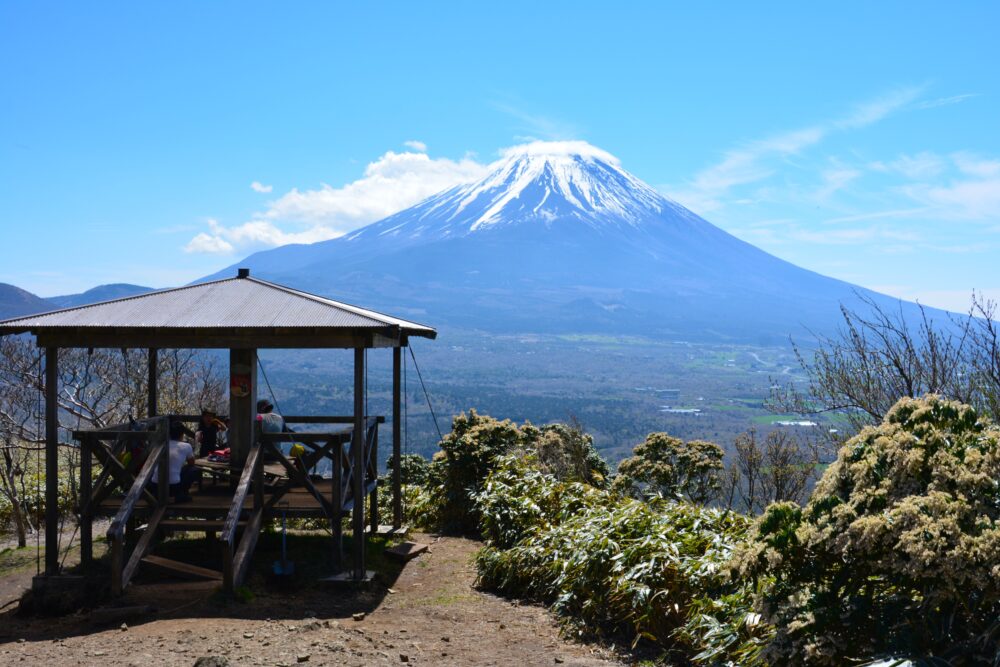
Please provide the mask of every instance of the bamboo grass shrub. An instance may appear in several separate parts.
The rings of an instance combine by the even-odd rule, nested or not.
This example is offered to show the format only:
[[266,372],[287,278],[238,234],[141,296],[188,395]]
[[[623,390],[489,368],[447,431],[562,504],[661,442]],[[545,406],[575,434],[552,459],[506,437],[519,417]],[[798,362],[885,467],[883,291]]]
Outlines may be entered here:
[[1000,429],[969,406],[930,395],[921,399],[905,398],[896,403],[880,425],[867,427],[842,447],[834,464],[825,472],[805,508],[788,502],[771,505],[757,522],[749,543],[738,551],[731,565],[736,576],[768,582],[757,602],[758,611],[779,630],[764,656],[773,664],[845,665],[859,663],[870,657],[904,655],[943,658],[953,665],[1000,665]]
[[475,498],[487,544],[477,556],[479,586],[547,603],[580,633],[625,634],[635,642],[645,639],[673,655],[710,664],[725,664],[726,659],[749,665],[772,632],[751,609],[752,596],[747,588],[730,582],[722,569],[751,523],[743,515],[665,500],[640,502],[580,483],[564,483],[534,468],[531,458],[504,457]]

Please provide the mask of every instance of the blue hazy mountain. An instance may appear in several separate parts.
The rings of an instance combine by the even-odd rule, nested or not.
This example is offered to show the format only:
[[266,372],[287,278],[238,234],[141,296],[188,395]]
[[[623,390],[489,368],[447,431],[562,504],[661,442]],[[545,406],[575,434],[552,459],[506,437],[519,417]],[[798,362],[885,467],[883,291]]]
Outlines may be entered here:
[[432,323],[499,332],[608,333],[771,342],[793,335],[832,331],[840,317],[840,304],[858,308],[860,295],[889,307],[898,307],[895,300],[795,266],[734,237],[666,197],[623,169],[615,157],[583,142],[538,142],[510,149],[481,181],[451,188],[398,213],[336,239],[307,245],[290,245],[259,252],[206,279],[232,276],[236,266],[248,266],[257,276],[347,301],[354,301]]
[[143,294],[154,290],[154,288],[124,283],[117,283],[97,286],[79,294],[75,294],[51,297],[45,299],[56,308],[68,308],[121,298]]
[[0,319],[5,319],[38,313],[53,309],[52,305],[46,300],[18,287],[5,283],[0,283]]

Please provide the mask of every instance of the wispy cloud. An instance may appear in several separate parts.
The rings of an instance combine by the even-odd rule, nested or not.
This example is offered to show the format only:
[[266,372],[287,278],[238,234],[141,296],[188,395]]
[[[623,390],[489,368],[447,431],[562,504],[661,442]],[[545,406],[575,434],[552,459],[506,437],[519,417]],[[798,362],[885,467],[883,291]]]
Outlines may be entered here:
[[258,181],[253,181],[250,186],[253,191],[260,193],[270,193],[273,189],[273,185],[265,185]]
[[193,237],[184,248],[186,252],[199,253],[229,254],[291,243],[311,243],[338,237],[352,230],[408,207],[431,195],[460,183],[472,181],[486,173],[486,166],[469,157],[456,160],[429,157],[426,153],[389,151],[367,166],[361,178],[339,186],[324,184],[315,189],[300,190],[295,188],[269,203],[267,209],[254,215],[251,220],[232,226],[226,226],[214,219],[208,221],[206,230]]
[[[703,213],[723,207],[729,190],[735,187],[765,180],[776,173],[781,163],[820,143],[832,133],[855,130],[874,124],[913,103],[923,91],[923,87],[906,87],[896,89],[876,98],[857,105],[842,117],[748,142],[725,152],[721,161],[697,173],[688,183],[675,188],[667,188],[668,195],[695,210]],[[846,171],[835,176],[842,179],[848,175]]]
[[871,100],[859,104],[847,115],[830,123],[833,127],[841,129],[856,129],[866,127],[882,120],[916,101],[926,88],[926,85],[897,88]]
[[552,115],[526,111],[522,104],[494,101],[491,105],[497,110],[515,119],[519,123],[517,127],[518,132],[514,138],[519,142],[528,142],[538,140],[576,140],[582,136],[581,129],[578,125]]
[[408,140],[403,142],[403,145],[416,151],[423,153],[427,153],[427,147],[426,143],[416,140]]
[[928,109],[957,104],[979,96],[979,92],[963,94],[923,101],[915,104],[915,108],[922,109]]

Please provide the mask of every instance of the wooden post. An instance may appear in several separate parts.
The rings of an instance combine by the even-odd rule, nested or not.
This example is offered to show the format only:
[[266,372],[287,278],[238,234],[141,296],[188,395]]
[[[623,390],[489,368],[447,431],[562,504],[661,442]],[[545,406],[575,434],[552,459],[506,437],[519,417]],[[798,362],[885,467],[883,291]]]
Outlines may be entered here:
[[228,433],[228,442],[231,449],[231,469],[241,470],[248,455],[255,429],[257,393],[257,349],[231,349],[230,354],[230,417],[231,421]]
[[47,346],[45,357],[45,413],[46,435],[46,464],[45,468],[46,480],[45,541],[45,574],[50,575],[58,574],[59,564],[58,538],[59,522],[58,495],[59,486],[58,473],[58,427],[58,348]]
[[158,350],[155,348],[148,348],[148,376],[147,385],[148,393],[147,416],[151,418],[156,416],[158,412],[158,381],[157,377],[158,367]]
[[365,348],[357,347],[354,351],[354,423],[352,436],[354,457],[353,466],[353,511],[352,522],[354,553],[354,579],[359,581],[364,580],[366,574],[365,553],[365,522],[364,518],[366,465],[365,456],[364,382],[365,372]]
[[[377,421],[373,421],[372,429],[373,428],[370,454],[369,459],[374,472],[375,486],[369,496],[369,521],[371,533],[375,536],[378,532],[379,524],[378,491],[378,426]],[[368,469],[366,465],[366,474]]]
[[169,445],[170,441],[169,424],[166,418],[157,419],[154,436],[155,442],[162,442],[163,446],[159,456],[157,475],[157,506],[164,507],[169,504]]
[[333,448],[334,453],[332,475],[332,503],[334,512],[331,518],[331,529],[334,543],[333,552],[334,572],[338,573],[342,570],[343,560],[343,466],[343,450],[344,442],[336,442]]
[[260,448],[258,455],[255,460],[255,464],[253,473],[254,510],[263,510],[264,504],[264,486],[263,463],[265,451],[264,443],[261,442],[261,423],[255,421],[253,427],[254,438],[252,446]]
[[401,413],[400,409],[401,387],[401,346],[393,347],[392,394],[392,452],[393,462],[392,487],[393,528],[399,530],[402,526],[403,521],[401,455]]
[[92,562],[93,551],[92,530],[93,525],[92,516],[92,507],[91,503],[93,494],[92,487],[92,444],[89,437],[84,437],[80,442],[80,527],[81,563],[85,573],[89,572]]

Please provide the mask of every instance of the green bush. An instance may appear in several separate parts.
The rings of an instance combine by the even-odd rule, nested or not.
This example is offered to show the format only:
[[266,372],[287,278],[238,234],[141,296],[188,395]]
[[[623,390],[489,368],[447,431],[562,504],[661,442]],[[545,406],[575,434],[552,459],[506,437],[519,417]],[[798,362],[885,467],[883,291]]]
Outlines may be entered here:
[[676,500],[688,500],[697,504],[704,504],[711,499],[719,488],[724,456],[722,448],[711,442],[697,440],[686,442],[665,433],[650,433],[644,442],[633,448],[633,456],[623,460],[619,465],[613,488],[619,493],[636,497],[657,495]]
[[779,629],[765,656],[774,664],[842,665],[862,661],[870,656],[921,655],[945,658],[957,665],[994,664],[1000,649],[1000,436],[1000,430],[969,407],[931,395],[923,399],[902,399],[889,411],[881,425],[864,429],[841,449],[804,508],[787,502],[770,506],[756,524],[750,542],[733,557],[733,574],[765,584],[757,609]]
[[635,641],[645,639],[673,652],[713,664],[721,655],[748,665],[770,633],[770,627],[754,621],[749,590],[729,583],[721,570],[749,525],[749,520],[737,514],[661,500],[642,503],[582,484],[561,482],[535,469],[531,458],[504,457],[476,498],[487,546],[476,556],[480,586],[552,604],[554,611],[582,630],[585,626],[592,632],[625,633]]
[[434,526],[443,531],[461,533],[478,532],[480,523],[479,509],[471,498],[479,492],[490,473],[495,469],[498,458],[510,453],[532,458],[536,466],[563,479],[576,479],[600,485],[608,476],[608,467],[593,446],[592,438],[573,425],[553,424],[538,428],[527,422],[520,426],[508,420],[501,421],[471,410],[454,417],[452,430],[440,441],[440,451],[434,455],[427,474],[428,499],[423,508],[423,525]]

